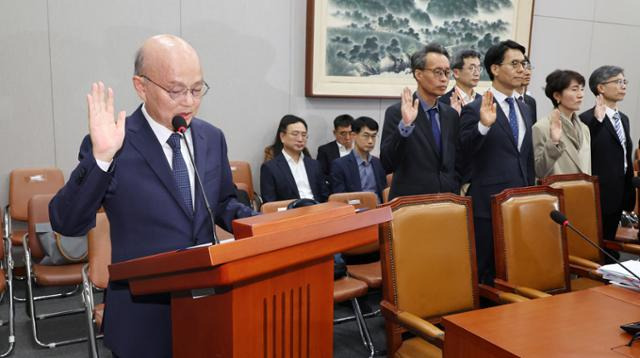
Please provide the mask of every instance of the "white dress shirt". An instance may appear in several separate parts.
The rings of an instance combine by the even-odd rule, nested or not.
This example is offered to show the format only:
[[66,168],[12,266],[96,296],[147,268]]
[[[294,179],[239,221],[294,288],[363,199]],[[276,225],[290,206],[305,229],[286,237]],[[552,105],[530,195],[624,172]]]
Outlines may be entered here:
[[[167,142],[169,138],[174,132],[163,126],[151,118],[151,117],[146,110],[144,103],[141,109],[144,117],[147,121],[157,139],[161,145],[164,154],[168,162],[170,168],[172,169],[173,151]],[[194,198],[191,203],[195,203],[195,179],[194,168],[189,157],[189,152],[181,139],[180,143],[181,153],[186,165],[188,171],[191,193],[191,197]],[[112,162],[106,162],[96,159],[97,164],[103,171],[107,172]],[[191,148],[193,151],[193,143],[190,128],[188,128],[184,135],[188,141]]]
[[[518,123],[518,151],[521,148],[524,138],[526,130],[526,126],[515,97],[512,92],[511,96],[508,96],[500,92],[493,87],[489,89],[491,91],[501,110],[502,110],[508,120],[510,111],[508,102],[506,101],[507,97],[511,97],[513,99]],[[484,126],[479,120],[478,125],[478,129],[481,135],[486,135],[491,127]],[[495,121],[492,126],[496,125]]]
[[314,199],[314,196],[310,186],[306,170],[304,163],[304,155],[301,151],[299,158],[297,162],[284,150],[282,152],[288,164],[295,181],[299,194],[300,198],[305,198]]
[[[351,149],[346,148],[345,146],[340,143],[336,141],[337,147],[338,145],[339,152],[339,156],[342,157],[343,157],[351,152]],[[352,146],[353,148],[353,143]]]

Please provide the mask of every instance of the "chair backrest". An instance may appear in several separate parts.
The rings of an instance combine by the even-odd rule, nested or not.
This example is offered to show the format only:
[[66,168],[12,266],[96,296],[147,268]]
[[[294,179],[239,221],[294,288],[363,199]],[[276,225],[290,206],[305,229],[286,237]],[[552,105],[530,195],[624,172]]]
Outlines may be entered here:
[[389,200],[390,187],[386,187],[383,191],[382,196],[383,203],[387,203]]
[[247,188],[247,192],[250,200],[254,200],[254,189],[252,177],[251,168],[249,163],[245,161],[231,161],[229,162],[231,170],[233,182],[237,184],[242,183],[246,184]]
[[[377,207],[377,195],[372,192],[349,192],[347,193],[334,193],[329,196],[328,201],[343,202],[353,206],[357,209],[373,209]],[[379,242],[375,242],[370,244],[359,247],[343,252],[348,255],[357,255],[371,253],[379,250]]]
[[57,192],[64,184],[64,177],[61,170],[56,168],[26,168],[22,169],[16,169],[10,172],[9,196],[10,214],[12,219],[23,221],[27,221],[28,217],[28,202],[31,197],[38,194],[52,194]]
[[328,201],[341,202],[354,206],[357,209],[372,209],[376,208],[377,204],[377,195],[372,192],[349,192],[345,193],[334,193],[329,196]]
[[424,195],[399,197],[384,205],[392,208],[392,221],[381,226],[381,250],[383,285],[383,298],[396,306],[398,310],[410,312],[424,319],[436,319],[445,314],[470,310],[478,307],[478,294],[475,247],[472,219],[471,199],[451,194],[432,194]]
[[566,292],[570,289],[567,242],[564,228],[553,221],[550,217],[551,210],[564,210],[562,191],[548,186],[535,186],[531,187],[507,189],[492,198],[493,229],[496,265],[496,277],[516,286],[528,287],[551,293]]
[[271,213],[283,210],[286,210],[288,205],[296,199],[287,199],[289,200],[275,201],[264,203],[261,207],[261,212],[264,213]]
[[28,201],[28,215],[27,219],[28,225],[28,245],[30,253],[35,262],[37,262],[44,257],[44,252],[39,239],[36,233],[36,224],[45,223],[50,222],[49,215],[49,203],[55,194],[39,194],[31,197]]
[[111,253],[110,226],[105,212],[98,212],[96,218],[96,225],[88,234],[88,259],[89,263],[88,274],[93,285],[99,288],[107,288],[109,277],[108,267],[111,263]]
[[[590,239],[604,246],[601,228],[601,216],[599,186],[597,177],[579,173],[581,174],[571,174],[550,176],[542,179],[542,184],[563,190],[564,206],[564,213],[573,225]],[[600,251],[592,246],[572,231],[567,232],[568,251],[570,255],[586,259],[600,263],[604,263],[604,258]]]

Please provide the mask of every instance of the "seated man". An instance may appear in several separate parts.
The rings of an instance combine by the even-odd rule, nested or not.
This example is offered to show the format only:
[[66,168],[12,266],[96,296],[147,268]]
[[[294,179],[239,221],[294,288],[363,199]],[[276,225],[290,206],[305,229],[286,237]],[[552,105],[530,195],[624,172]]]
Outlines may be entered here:
[[291,115],[287,115],[282,118],[279,125],[278,134],[283,146],[282,151],[272,159],[262,164],[261,168],[260,179],[261,194],[264,202],[292,199],[307,198],[322,202],[326,201],[329,193],[318,161],[303,153],[306,145],[308,135],[306,122],[301,118]]
[[335,193],[365,191],[370,191],[376,193],[378,197],[378,202],[382,202],[382,192],[385,188],[386,182],[385,172],[379,159],[369,153],[374,149],[378,128],[378,123],[370,117],[358,117],[352,124],[351,138],[354,144],[354,148],[349,155],[334,160],[331,167],[331,178],[332,192]]
[[349,154],[352,148],[352,142],[350,134],[352,129],[351,125],[353,121],[353,117],[347,114],[337,116],[334,120],[334,132],[335,140],[318,147],[317,155],[317,159],[320,163],[322,171],[327,178],[329,178],[332,161]]

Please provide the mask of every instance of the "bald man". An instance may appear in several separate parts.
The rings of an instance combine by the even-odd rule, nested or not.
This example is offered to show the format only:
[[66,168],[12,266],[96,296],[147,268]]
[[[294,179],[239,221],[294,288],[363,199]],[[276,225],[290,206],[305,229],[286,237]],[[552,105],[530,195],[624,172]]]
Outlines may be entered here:
[[[94,83],[87,97],[89,117],[89,135],[85,137],[81,145],[78,165],[72,173],[67,184],[59,191],[50,204],[50,216],[53,229],[64,235],[75,236],[86,234],[95,224],[95,212],[103,205],[110,222],[112,249],[112,259],[114,263],[212,241],[213,228],[184,142],[173,130],[172,119],[180,114],[190,126],[185,135],[191,147],[207,198],[214,212],[216,223],[230,232],[232,219],[253,215],[254,211],[237,202],[228,161],[226,141],[221,130],[196,117],[202,99],[208,90],[196,51],[183,39],[170,35],[157,35],[145,41],[136,55],[133,87],[143,103],[127,118],[124,112],[114,113],[114,92],[100,83]],[[170,295],[133,296],[125,282],[110,282],[106,292],[106,308],[103,326],[106,346],[118,357],[168,357],[172,356],[170,305]]]

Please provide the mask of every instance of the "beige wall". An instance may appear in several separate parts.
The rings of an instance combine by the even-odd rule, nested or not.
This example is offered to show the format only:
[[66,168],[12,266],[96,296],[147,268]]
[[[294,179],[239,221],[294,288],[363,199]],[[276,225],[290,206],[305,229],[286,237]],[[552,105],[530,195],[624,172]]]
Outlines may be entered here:
[[[308,121],[311,135],[309,146],[315,156],[316,147],[331,138],[332,118],[341,113],[370,116],[382,123],[385,108],[394,101],[386,100],[309,99],[304,96],[304,68],[306,0],[259,1],[153,0],[127,1],[23,0],[0,2],[0,23],[4,24],[0,33],[0,135],[4,155],[0,156],[0,205],[7,202],[8,174],[12,168],[32,166],[58,166],[68,175],[75,165],[79,143],[87,131],[85,97],[91,82],[102,80],[115,90],[117,107],[131,113],[138,104],[131,82],[134,52],[144,38],[157,33],[171,33],[181,35],[193,44],[200,53],[206,78],[212,89],[203,102],[200,116],[223,129],[227,136],[230,159],[251,161],[256,185],[263,147],[272,140],[278,120],[285,112],[300,115]],[[570,68],[580,72],[587,77],[594,68],[603,64],[616,64],[624,67],[631,84],[621,109],[631,117],[634,144],[640,133],[640,126],[635,124],[640,96],[638,76],[640,69],[635,60],[640,55],[640,18],[640,2],[633,0],[535,0],[531,58],[535,66],[531,89],[539,104],[538,113],[544,115],[551,107],[542,90],[545,75],[557,68]],[[594,97],[588,93],[584,108],[590,107]]]

